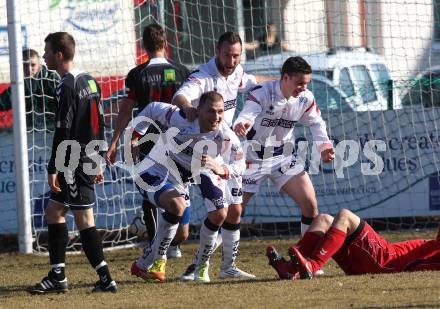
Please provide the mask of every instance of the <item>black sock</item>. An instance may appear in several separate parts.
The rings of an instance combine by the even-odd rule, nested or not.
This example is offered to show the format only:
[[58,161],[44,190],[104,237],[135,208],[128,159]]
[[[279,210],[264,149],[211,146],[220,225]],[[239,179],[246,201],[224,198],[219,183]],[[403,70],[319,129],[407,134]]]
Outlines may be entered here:
[[61,281],[65,278],[65,264],[66,248],[68,240],[68,231],[66,223],[60,223],[58,224],[48,224],[48,238],[49,254],[50,262],[52,270],[50,275],[53,279]]
[[306,218],[303,214],[301,217],[301,223],[308,225],[311,225],[312,221],[313,223],[313,218],[307,217]]
[[144,222],[145,222],[147,233],[150,240],[154,239],[156,235],[157,227],[157,213],[158,211],[155,205],[154,205],[149,201],[145,199],[144,198],[142,205]]
[[104,259],[103,247],[101,238],[97,231],[96,227],[91,227],[81,231],[80,232],[82,244],[83,249],[91,265],[97,272],[99,276],[101,281],[106,282],[110,282],[111,278],[107,264]]

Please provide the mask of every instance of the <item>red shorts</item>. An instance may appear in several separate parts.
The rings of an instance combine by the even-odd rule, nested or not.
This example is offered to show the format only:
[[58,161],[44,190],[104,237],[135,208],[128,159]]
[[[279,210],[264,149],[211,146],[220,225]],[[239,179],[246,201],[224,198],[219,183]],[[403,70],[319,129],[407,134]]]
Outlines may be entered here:
[[440,242],[435,240],[412,240],[396,243],[390,243],[383,238],[366,223],[360,232],[350,243],[344,244],[338,252],[333,257],[340,267],[349,275],[371,273],[389,273],[405,271],[430,270],[440,270]]

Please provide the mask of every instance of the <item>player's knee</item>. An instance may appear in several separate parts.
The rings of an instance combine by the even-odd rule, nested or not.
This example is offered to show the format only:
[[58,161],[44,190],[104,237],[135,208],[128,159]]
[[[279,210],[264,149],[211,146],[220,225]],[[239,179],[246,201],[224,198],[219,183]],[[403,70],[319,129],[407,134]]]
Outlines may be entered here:
[[341,209],[337,214],[335,217],[335,221],[340,222],[338,223],[343,224],[348,227],[351,221],[350,220],[352,216],[352,212],[346,209]]
[[347,209],[342,209],[340,210],[339,210],[336,216],[337,218],[342,219],[349,219],[352,213],[352,212]]
[[216,225],[221,226],[225,220],[227,216],[227,208],[223,208],[223,209],[216,210],[208,213],[208,218],[210,222]]
[[55,209],[51,207],[47,207],[44,212],[46,221],[50,224],[55,224],[60,222],[62,216],[61,216],[60,212]]
[[239,223],[242,211],[242,208],[240,204],[229,205],[227,216],[227,220],[228,222]]
[[331,225],[333,221],[333,217],[327,214],[320,214],[313,220],[315,221],[322,225],[330,226]]
[[186,204],[184,199],[182,198],[173,198],[169,200],[166,211],[167,210],[170,214],[171,213],[177,216],[182,216],[186,207]]

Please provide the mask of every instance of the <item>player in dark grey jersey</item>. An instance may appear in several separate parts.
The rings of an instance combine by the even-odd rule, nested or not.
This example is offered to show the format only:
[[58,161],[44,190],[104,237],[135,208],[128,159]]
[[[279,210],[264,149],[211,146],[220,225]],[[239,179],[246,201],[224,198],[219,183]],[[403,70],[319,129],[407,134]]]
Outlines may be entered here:
[[[103,181],[103,174],[99,161],[93,158],[99,148],[99,140],[104,140],[104,128],[103,113],[100,99],[101,95],[100,89],[95,79],[88,74],[74,68],[73,59],[75,52],[75,42],[72,36],[65,32],[56,32],[48,35],[45,40],[45,49],[44,58],[48,68],[56,70],[62,78],[56,90],[56,126],[53,140],[52,153],[48,168],[48,182],[52,192],[45,214],[48,225],[49,256],[51,268],[47,276],[34,286],[29,289],[30,293],[37,294],[67,292],[68,288],[68,282],[64,272],[66,247],[68,242],[68,231],[65,218],[68,209],[72,211],[77,227],[80,232],[83,249],[91,265],[97,272],[99,279],[96,283],[93,292],[117,292],[117,287],[115,281],[111,277],[103,252],[102,241],[95,226],[93,211],[95,200],[94,184]],[[71,146],[64,147],[67,143]]]

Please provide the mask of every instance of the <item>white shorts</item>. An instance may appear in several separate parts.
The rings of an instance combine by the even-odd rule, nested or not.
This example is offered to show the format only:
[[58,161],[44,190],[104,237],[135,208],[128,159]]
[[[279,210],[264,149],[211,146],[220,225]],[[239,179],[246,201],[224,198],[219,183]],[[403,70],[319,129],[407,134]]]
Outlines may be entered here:
[[164,191],[169,190],[176,190],[181,196],[185,198],[186,202],[186,207],[190,207],[189,193],[189,189],[188,184],[184,184],[180,183],[170,174],[169,174],[165,168],[158,164],[156,164],[141,174],[139,178],[135,179],[137,188],[143,197],[147,199],[157,207],[162,208],[159,202],[159,197]]
[[[162,192],[173,189],[183,196],[187,202],[187,207],[190,206],[189,195],[189,183],[181,183],[164,167],[158,164],[146,170],[140,177],[142,184],[140,187],[137,180],[136,184],[139,190],[142,195],[155,205],[162,208],[159,202],[159,197]],[[211,172],[202,172],[200,175],[200,182],[199,186],[204,203],[208,212],[209,212],[228,207],[225,196],[226,189],[225,188],[227,182]]]
[[225,193],[226,197],[226,202],[227,200],[228,205],[237,204],[241,204],[242,202],[242,178],[240,177],[238,178],[232,178],[226,181],[226,186],[225,184],[226,189]]
[[243,183],[243,192],[253,193],[257,193],[262,182],[267,179],[270,179],[277,188],[279,190],[293,177],[304,171],[304,165],[297,163],[295,157],[291,156],[282,160],[273,160],[271,166],[261,160],[255,161],[246,161],[247,165],[247,168],[243,176],[242,185]]

